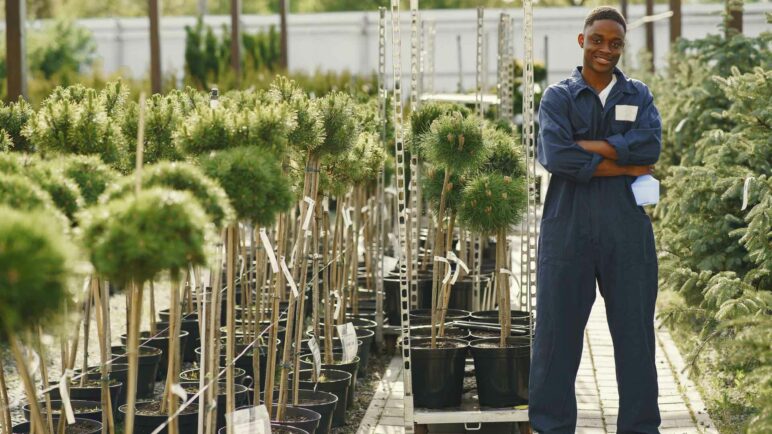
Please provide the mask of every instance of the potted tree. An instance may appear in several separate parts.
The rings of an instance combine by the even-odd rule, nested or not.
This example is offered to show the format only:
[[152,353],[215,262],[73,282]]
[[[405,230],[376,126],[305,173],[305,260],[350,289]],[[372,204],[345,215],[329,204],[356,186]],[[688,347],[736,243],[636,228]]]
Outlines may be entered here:
[[508,230],[514,225],[520,223],[526,204],[527,195],[522,164],[513,141],[505,132],[489,131],[486,135],[486,143],[490,149],[490,157],[479,173],[471,179],[463,192],[459,209],[459,219],[464,226],[474,232],[486,235],[496,235],[496,283],[500,330],[499,338],[476,340],[469,345],[474,359],[480,406],[507,407],[527,403],[527,387],[530,357],[530,345],[527,337],[524,341],[511,338],[511,317],[509,284],[510,262],[506,247]]

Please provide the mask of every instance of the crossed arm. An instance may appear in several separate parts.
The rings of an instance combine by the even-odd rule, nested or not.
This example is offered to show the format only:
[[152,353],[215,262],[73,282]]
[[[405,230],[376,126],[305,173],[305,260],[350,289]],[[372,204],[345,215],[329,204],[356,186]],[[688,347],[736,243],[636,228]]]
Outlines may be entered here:
[[576,142],[582,149],[591,153],[600,155],[603,159],[596,168],[592,176],[595,177],[605,177],[625,175],[636,176],[641,176],[645,174],[651,174],[654,167],[653,165],[620,165],[617,163],[618,155],[615,147],[604,140],[580,140]]

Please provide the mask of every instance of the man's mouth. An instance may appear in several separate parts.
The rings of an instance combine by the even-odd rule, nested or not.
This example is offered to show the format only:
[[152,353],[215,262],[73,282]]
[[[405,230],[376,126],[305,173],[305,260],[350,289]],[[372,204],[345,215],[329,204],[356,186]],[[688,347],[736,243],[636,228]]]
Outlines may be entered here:
[[613,62],[612,61],[610,58],[607,58],[599,56],[594,56],[595,61],[600,64],[603,65],[609,65]]

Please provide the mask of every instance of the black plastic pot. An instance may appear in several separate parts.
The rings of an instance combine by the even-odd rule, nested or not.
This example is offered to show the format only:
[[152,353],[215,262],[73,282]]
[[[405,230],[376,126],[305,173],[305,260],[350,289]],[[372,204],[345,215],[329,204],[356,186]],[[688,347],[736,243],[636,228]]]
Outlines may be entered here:
[[[83,401],[100,402],[102,401],[102,391],[100,385],[91,384],[84,387],[79,387],[80,381],[76,380],[70,383],[69,393],[71,399]],[[123,388],[123,383],[114,380],[110,380],[113,382],[109,386],[110,398],[113,410],[117,410],[119,397],[121,396],[121,391]],[[57,388],[51,391],[51,399],[56,400],[61,400],[59,389]],[[93,382],[95,380],[89,380]]]
[[[327,392],[301,389],[299,391],[299,403],[296,407],[312,410],[320,415],[320,419],[316,434],[329,434],[331,431],[332,417],[339,399],[333,394]],[[278,400],[279,391],[274,389],[274,403]]]
[[[197,346],[200,346],[200,331],[198,317],[198,313],[190,313],[183,315],[181,323],[181,330],[188,332],[188,336],[186,342],[183,353],[183,362],[195,362],[195,355],[193,351]],[[169,315],[168,308],[159,312],[161,319],[157,324],[157,329],[162,330],[169,327],[168,319]]]
[[[384,278],[383,282],[384,294],[384,309],[390,325],[399,325],[402,323],[401,319],[400,296],[400,283],[398,274],[391,274]],[[418,280],[418,307],[422,309],[431,306],[432,279],[431,275],[419,275]]]
[[[102,423],[102,404],[98,401],[70,400],[74,415],[79,418],[91,420]],[[51,400],[52,415],[55,417],[61,413],[62,409],[62,401],[56,400]],[[23,405],[22,410],[25,418],[28,422],[30,419],[30,406],[28,403]],[[47,409],[45,401],[39,401],[38,404],[41,410],[41,414],[45,418],[47,414]]]
[[[248,351],[240,358],[236,361],[235,366],[244,370],[248,377],[255,378],[253,366],[253,360],[255,348],[254,347]],[[268,351],[267,347],[257,347],[259,351],[260,387],[262,392],[264,385],[264,381],[267,370],[268,356]],[[220,356],[220,366],[224,366],[226,357],[223,352]],[[236,345],[236,355],[240,354],[244,347],[242,346]],[[201,349],[196,347],[195,352],[198,360],[200,360]]]
[[[217,427],[224,427],[226,422],[225,415],[226,411],[227,399],[225,391],[226,389],[226,383],[222,381],[218,383],[217,410]],[[249,404],[249,389],[245,386],[238,384],[234,384],[235,396],[235,407],[241,407]],[[199,388],[199,382],[181,382],[180,385],[185,389],[188,394],[193,394],[197,392]],[[192,407],[197,407],[198,398],[193,401]],[[180,434],[184,431],[180,430]]]
[[[162,351],[156,348],[146,346],[140,348],[138,358],[137,391],[137,396],[143,398],[152,396],[161,358]],[[128,364],[128,357],[125,356],[126,347],[120,346],[112,346],[112,353],[115,363]]]
[[[159,407],[160,403],[156,401],[150,401],[148,402],[141,402],[136,404],[134,434],[150,434],[158,427],[167,421],[168,415],[164,413],[162,414],[139,414],[143,409]],[[196,406],[188,406],[177,418],[180,433],[193,433],[197,432],[198,410]],[[125,416],[127,409],[127,405],[122,405],[118,410]],[[160,434],[168,434],[168,425],[160,431]]]
[[[487,310],[485,311],[475,311],[470,314],[470,321],[499,324],[499,310]],[[529,325],[529,321],[532,315],[527,312],[513,310],[511,313],[512,325],[522,325],[527,326]]]
[[[300,429],[311,434],[316,433],[321,419],[321,415],[315,411],[305,408],[288,405],[286,408],[284,415],[284,421],[273,420],[271,421],[272,425],[284,426],[288,426]],[[275,404],[272,407],[271,416],[274,417],[279,406]]]
[[[416,325],[426,325],[431,323],[431,309],[418,309],[410,312],[410,316],[411,326]],[[466,310],[452,309],[448,309],[445,316],[445,321],[448,322],[456,320],[465,320],[469,318],[470,312]]]
[[361,358],[359,372],[363,377],[367,374],[368,370],[370,355],[375,343],[375,330],[364,328],[354,328],[358,339],[362,341],[362,345],[359,347],[357,355]]
[[[468,340],[470,334],[468,330],[459,328],[454,326],[448,326],[446,322],[446,326],[444,330],[444,337],[449,338]],[[419,338],[424,337],[431,338],[431,329],[430,325],[419,325],[415,326],[411,325],[411,337]]]
[[[251,377],[247,376],[245,370],[241,368],[234,367],[234,379],[235,383],[248,387],[252,387],[251,381]],[[199,369],[189,369],[191,370],[186,370],[180,373],[179,378],[180,382],[184,382],[188,383],[193,382],[197,383],[199,380]]]
[[[120,391],[117,402],[113,401],[116,410],[118,406],[124,404],[127,393],[126,387],[128,372],[128,364],[122,363],[112,363],[108,379],[117,381],[123,384],[123,386]],[[89,367],[86,376],[89,380],[97,380],[101,379],[101,367],[97,366]],[[117,415],[117,410],[113,413]],[[80,372],[76,370],[76,374]],[[99,399],[101,402],[101,394]]]
[[[366,375],[363,366],[363,354],[366,353],[369,361],[369,347],[366,351],[364,342],[359,338],[357,341],[357,355],[359,358],[359,365],[357,373],[359,375]],[[333,351],[336,353],[342,353],[342,343],[338,337],[333,337]],[[301,351],[308,351],[309,348],[307,344],[308,340],[303,340],[302,342]],[[320,338],[318,341],[320,346],[320,348],[324,348],[324,338]]]
[[415,407],[424,408],[443,408],[460,406],[463,386],[465,358],[469,344],[464,340],[445,338],[437,339],[438,348],[432,349],[430,345],[430,339],[413,339],[411,344],[412,374]]
[[[316,383],[312,381],[313,370],[300,370],[300,389],[316,390],[331,393],[338,397],[338,403],[333,414],[332,427],[335,428],[345,425],[346,421],[346,410],[348,407],[348,390],[350,386],[351,374],[345,371],[330,369],[321,369],[321,377],[325,377],[325,381]],[[289,375],[290,380],[289,385],[292,385],[293,376]]]
[[[159,328],[156,335],[151,335],[149,331],[140,332],[139,341],[141,346],[156,348],[161,350],[161,355],[156,376],[156,380],[161,380],[165,377],[168,364],[168,346],[169,342],[168,335],[168,331],[161,332],[164,328]],[[184,354],[184,350],[189,334],[187,331],[181,330],[179,338],[180,355]],[[121,343],[126,346],[127,340],[127,334],[121,334]]]
[[[77,429],[77,434],[94,434],[101,433],[102,429],[102,425],[100,422],[88,419],[76,418],[75,420],[75,424],[66,426],[65,434],[75,434]],[[17,434],[29,434],[31,430],[31,422],[24,422],[14,426],[12,429],[12,433]],[[59,423],[59,418],[53,418],[54,430]],[[44,425],[48,422],[44,420]]]
[[[329,364],[324,363],[324,355],[322,351],[322,369],[340,370],[348,373],[352,375],[348,392],[348,399],[346,405],[347,410],[352,406],[355,398],[357,376],[358,374],[359,356],[355,357],[352,362],[344,363],[342,361],[342,352],[333,351],[333,360],[337,363]],[[314,365],[312,356],[308,353],[301,354],[301,365],[302,369],[313,369]]]
[[476,378],[480,405],[482,406],[499,408],[527,404],[528,400],[528,386],[530,366],[530,339],[526,337],[513,337],[508,339],[508,346],[504,348],[499,347],[499,340],[495,338],[489,339],[475,340],[470,343],[470,350],[474,360]]

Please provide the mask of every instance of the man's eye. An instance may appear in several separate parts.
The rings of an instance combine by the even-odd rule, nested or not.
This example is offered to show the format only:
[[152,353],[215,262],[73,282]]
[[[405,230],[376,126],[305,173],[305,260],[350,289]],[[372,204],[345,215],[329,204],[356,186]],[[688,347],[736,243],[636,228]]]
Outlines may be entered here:
[[602,43],[602,40],[599,38],[596,38],[592,39],[593,44],[594,44],[598,45]]
[[612,44],[611,45],[613,49],[621,49],[624,47],[624,43],[619,41],[612,42]]

